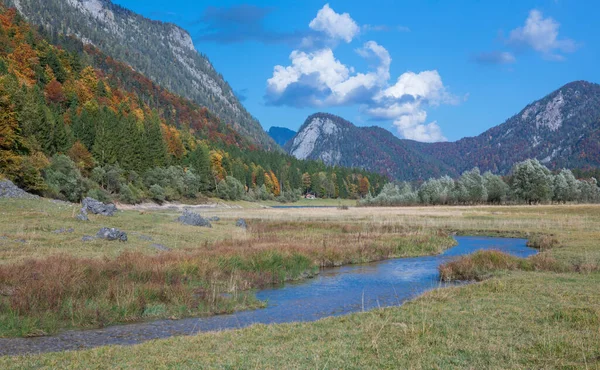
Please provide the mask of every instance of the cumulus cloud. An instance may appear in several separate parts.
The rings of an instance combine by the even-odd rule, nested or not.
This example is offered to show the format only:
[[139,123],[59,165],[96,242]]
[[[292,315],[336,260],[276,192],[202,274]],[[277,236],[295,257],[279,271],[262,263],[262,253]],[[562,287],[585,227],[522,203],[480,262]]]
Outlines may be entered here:
[[323,8],[319,10],[316,17],[310,22],[309,27],[313,30],[325,33],[328,36],[333,39],[339,39],[344,41],[349,44],[360,31],[360,28],[356,22],[352,19],[348,13],[338,14],[327,3]]
[[525,22],[525,25],[512,30],[507,41],[508,44],[517,47],[528,47],[540,53],[547,59],[560,60],[565,57],[559,53],[569,53],[573,52],[577,49],[577,45],[574,40],[566,38],[559,39],[559,32],[560,24],[551,17],[544,18],[543,13],[535,9],[530,11],[529,15]]
[[[369,62],[370,66],[366,72],[358,72],[335,57],[332,45],[314,48],[310,51],[295,50],[290,53],[290,64],[286,66],[278,65],[274,67],[273,74],[267,81],[266,102],[270,105],[285,105],[297,107],[324,107],[350,105],[359,105],[362,112],[373,120],[388,120],[393,122],[399,134],[406,138],[421,141],[446,141],[436,121],[427,123],[427,109],[442,104],[456,104],[459,100],[447,91],[438,72],[434,70],[417,73],[411,72],[404,73],[391,83],[390,67],[392,59],[387,49],[374,41],[368,41],[359,48],[355,49],[356,53]],[[325,33],[328,38],[350,42],[358,33],[360,28],[348,14],[337,14],[328,5],[324,5],[310,25],[313,30]]]
[[475,61],[481,64],[511,64],[516,62],[516,58],[512,53],[508,52],[496,51],[490,52],[484,52],[479,54],[474,57]]

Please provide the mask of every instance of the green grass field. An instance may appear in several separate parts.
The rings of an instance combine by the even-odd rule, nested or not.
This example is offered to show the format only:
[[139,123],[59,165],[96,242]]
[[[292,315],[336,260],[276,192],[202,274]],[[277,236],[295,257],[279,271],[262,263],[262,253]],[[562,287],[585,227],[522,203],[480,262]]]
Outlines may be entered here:
[[[547,235],[558,242],[552,249],[541,250],[543,256],[570,267],[567,272],[537,270],[499,269],[487,271],[485,281],[467,286],[434,290],[402,306],[322,320],[317,322],[266,326],[256,325],[247,329],[154,341],[130,347],[103,347],[90,350],[0,359],[1,368],[359,368],[600,368],[600,206],[564,206],[380,208],[325,209],[311,210],[252,209],[212,210],[206,212],[222,217],[223,229],[209,232],[207,245],[219,245],[215,253],[238,253],[243,239],[229,238],[218,233],[230,227],[229,221],[243,216],[260,231],[264,250],[298,250],[314,260],[325,256],[316,252],[309,245],[331,240],[330,261],[353,262],[358,249],[342,248],[350,243],[347,235],[377,230],[361,252],[366,253],[370,246],[403,245],[388,256],[400,254],[412,255],[434,253],[443,249],[432,238],[452,231],[463,235],[518,236],[534,239]],[[10,212],[2,210],[0,234],[13,236],[35,232],[23,225],[31,209],[16,210],[12,204]],[[171,219],[171,214],[126,212],[121,218],[148,232],[162,226],[150,226],[144,221],[135,221],[139,217]],[[83,251],[74,243],[64,246],[73,255],[117,256],[121,251]],[[12,265],[28,257],[37,257],[35,251],[7,254],[2,250],[4,265]],[[426,248],[410,248],[399,240],[421,241]],[[294,235],[299,238],[304,247],[281,244]],[[53,248],[43,249],[48,256],[59,250],[61,244],[57,240]],[[113,248],[143,248],[143,242],[138,246],[129,244]],[[187,241],[183,249],[193,248]],[[151,255],[157,252],[142,250]],[[12,225],[5,225],[10,217]],[[403,239],[394,239],[398,233]]]

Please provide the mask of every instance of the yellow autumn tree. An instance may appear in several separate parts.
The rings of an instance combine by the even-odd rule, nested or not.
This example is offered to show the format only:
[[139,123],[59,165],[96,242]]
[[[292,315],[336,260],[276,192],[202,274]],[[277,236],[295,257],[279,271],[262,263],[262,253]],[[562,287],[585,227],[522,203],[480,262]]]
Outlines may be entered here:
[[222,180],[226,178],[226,171],[222,164],[223,159],[223,155],[218,151],[214,150],[210,152],[210,156],[211,170],[216,183],[218,183]]
[[270,176],[272,184],[272,192],[275,196],[279,196],[281,192],[280,184],[278,179],[272,170],[271,172],[270,170]]
[[181,139],[179,131],[174,127],[161,124],[163,135],[165,141],[167,146],[167,150],[168,154],[178,159],[180,159],[184,157],[186,153],[186,150]]

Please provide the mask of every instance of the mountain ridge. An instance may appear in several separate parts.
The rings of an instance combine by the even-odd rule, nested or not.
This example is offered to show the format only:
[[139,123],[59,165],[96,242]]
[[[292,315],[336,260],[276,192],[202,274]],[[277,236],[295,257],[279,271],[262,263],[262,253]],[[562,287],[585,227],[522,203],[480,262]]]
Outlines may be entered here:
[[215,69],[207,57],[196,50],[189,33],[177,25],[149,19],[132,11],[106,0],[3,0],[6,5],[15,7],[27,20],[52,32],[75,36],[84,42],[94,45],[110,56],[129,65],[163,87],[208,108],[226,123],[232,125],[236,130],[249,137],[260,147],[270,150],[279,150],[279,148],[263,129],[256,119],[244,108],[229,85]]
[[[422,180],[442,174],[455,175],[476,166],[483,171],[489,170],[506,175],[514,163],[530,158],[536,158],[554,170],[562,167],[579,168],[600,166],[600,85],[585,81],[572,81],[542,98],[531,103],[503,123],[493,127],[476,136],[463,138],[454,142],[424,143],[398,138],[388,131],[379,127],[358,127],[340,117],[325,113],[312,114],[303,124],[296,135],[284,148],[289,153],[299,158],[323,160],[326,164],[352,166],[373,170],[400,180]],[[381,153],[390,150],[400,156],[400,160]],[[422,166],[418,171],[414,169],[415,164]],[[365,152],[372,153],[365,158]],[[348,158],[341,158],[342,153]]]

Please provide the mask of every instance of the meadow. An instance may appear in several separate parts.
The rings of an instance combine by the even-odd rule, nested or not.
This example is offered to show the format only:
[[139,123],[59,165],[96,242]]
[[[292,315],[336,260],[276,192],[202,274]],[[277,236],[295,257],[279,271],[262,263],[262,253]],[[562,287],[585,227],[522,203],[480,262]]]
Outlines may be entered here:
[[[583,205],[371,208],[276,209],[246,208],[201,210],[202,215],[221,217],[212,229],[195,229],[172,222],[178,214],[167,209],[154,211],[129,210],[109,219],[96,217],[84,225],[72,219],[73,207],[46,201],[1,201],[0,234],[10,240],[0,240],[0,287],[9,293],[2,296],[1,336],[41,335],[69,327],[91,327],[128,321],[209,314],[261,306],[252,296],[253,288],[308,277],[318,271],[318,267],[439,253],[452,245],[451,234],[524,237],[541,250],[537,256],[524,260],[493,254],[464,257],[445,266],[448,279],[467,278],[481,281],[475,284],[434,290],[402,306],[325,319],[316,322],[275,325],[257,325],[244,329],[160,340],[129,347],[103,347],[90,350],[0,359],[0,367],[151,368],[374,368],[599,368],[600,364],[600,207]],[[15,272],[37,267],[52,280],[73,276],[54,308],[14,309],[11,302],[19,290],[15,286],[32,284],[39,292],[44,280]],[[82,234],[92,234],[101,226],[117,226],[130,233],[129,243],[95,241],[84,244],[80,240]],[[248,231],[235,227],[235,220],[243,216],[249,223]],[[87,292],[84,276],[89,276],[99,290]],[[74,227],[73,234],[55,234],[51,231],[63,227]],[[170,252],[159,252],[150,245],[159,242],[171,248]],[[21,322],[26,317],[30,324],[6,330],[6,324]],[[153,237],[153,241],[139,240],[133,232]],[[69,306],[82,316],[69,320]],[[235,292],[224,302],[222,292]],[[82,266],[52,270],[51,266]],[[12,241],[24,238],[26,244]],[[7,311],[19,317],[7,317]]]

